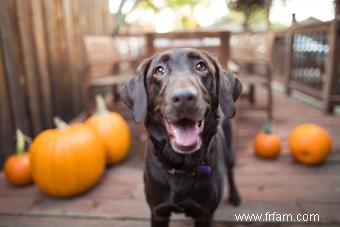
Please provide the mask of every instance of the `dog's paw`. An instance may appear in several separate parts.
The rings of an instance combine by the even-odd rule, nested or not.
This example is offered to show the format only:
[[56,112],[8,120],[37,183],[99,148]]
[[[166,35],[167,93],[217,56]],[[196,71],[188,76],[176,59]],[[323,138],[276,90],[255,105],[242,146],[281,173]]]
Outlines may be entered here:
[[231,191],[229,197],[229,201],[233,206],[237,206],[239,205],[241,201],[240,197],[237,192],[238,191]]

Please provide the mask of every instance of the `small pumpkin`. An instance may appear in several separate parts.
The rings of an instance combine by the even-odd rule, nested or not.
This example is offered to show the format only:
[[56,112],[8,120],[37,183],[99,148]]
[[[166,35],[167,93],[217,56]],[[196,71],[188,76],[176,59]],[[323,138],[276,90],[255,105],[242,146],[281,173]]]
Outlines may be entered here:
[[24,186],[29,184],[32,183],[32,178],[30,162],[28,154],[24,151],[25,145],[25,136],[20,129],[16,131],[17,142],[16,153],[8,157],[5,162],[4,167],[4,174],[7,180],[12,184],[16,186]]
[[288,142],[289,147],[294,158],[298,161],[302,163],[312,165],[316,165],[324,162],[327,157],[331,151],[332,147],[332,142],[330,137],[328,133],[325,129],[318,125],[314,124],[303,124],[298,126],[291,131],[289,135]]
[[97,135],[93,130],[84,124],[78,123],[68,125],[58,118],[54,118],[57,128],[46,130],[39,134],[33,141],[30,150],[30,155],[33,179],[38,187],[44,192],[52,196],[59,197],[67,197],[79,194],[91,188],[98,182],[104,171],[105,165],[105,152],[104,147]]
[[254,150],[256,155],[262,158],[273,159],[277,158],[279,156],[281,149],[281,141],[279,136],[275,134],[272,133],[272,124],[270,120],[266,120],[263,125],[263,131],[257,134],[254,140],[253,144]]
[[92,128],[99,134],[101,139],[105,146],[106,152],[106,161],[108,165],[116,164],[124,160],[128,153],[131,139],[130,132],[129,128],[123,117],[117,113],[109,111],[106,106],[103,98],[99,94],[96,98],[96,105],[97,103],[96,111],[93,115],[86,120],[85,123]]

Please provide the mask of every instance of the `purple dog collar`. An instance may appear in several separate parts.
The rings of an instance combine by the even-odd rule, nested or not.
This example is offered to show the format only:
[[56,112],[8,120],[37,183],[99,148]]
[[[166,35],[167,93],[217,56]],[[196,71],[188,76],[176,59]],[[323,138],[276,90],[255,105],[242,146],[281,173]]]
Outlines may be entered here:
[[167,171],[171,174],[178,174],[182,175],[186,174],[197,175],[195,174],[200,173],[209,174],[211,171],[211,167],[209,165],[203,164],[199,166],[198,167],[196,171],[191,173],[184,170],[180,170],[173,168]]

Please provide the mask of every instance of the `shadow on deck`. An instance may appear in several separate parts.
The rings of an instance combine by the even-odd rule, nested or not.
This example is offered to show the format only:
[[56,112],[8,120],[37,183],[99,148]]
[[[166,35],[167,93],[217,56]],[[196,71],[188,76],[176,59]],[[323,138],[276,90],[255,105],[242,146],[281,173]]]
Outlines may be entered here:
[[[340,117],[324,115],[321,110],[316,109],[295,99],[289,98],[278,92],[274,92],[275,102],[274,106],[275,132],[281,136],[283,148],[281,156],[277,160],[271,161],[260,160],[253,155],[251,142],[261,126],[265,114],[248,108],[240,111],[237,132],[237,154],[236,181],[242,197],[242,204],[236,208],[223,201],[215,215],[216,226],[243,226],[247,224],[236,223],[235,214],[260,214],[264,216],[266,212],[281,214],[292,214],[293,219],[299,214],[319,214],[319,222],[308,222],[317,226],[321,224],[340,224],[340,218],[339,214],[340,206],[340,139]],[[129,227],[148,226],[149,210],[144,199],[142,177],[143,155],[138,152],[138,143],[134,142],[129,158],[121,165],[109,168],[98,186],[83,195],[70,199],[56,199],[45,196],[34,186],[18,189],[11,186],[6,182],[2,173],[0,175],[0,226],[124,226]],[[290,130],[295,126],[306,122],[317,123],[328,130],[334,142],[333,151],[325,164],[317,167],[311,167],[300,165],[293,161],[287,146],[287,137]],[[174,216],[170,226],[190,226],[191,222],[181,216]],[[138,131],[136,125],[130,124],[135,137]],[[285,226],[286,224],[275,223],[270,226]],[[249,223],[253,226],[261,226],[266,224],[253,224]],[[248,104],[241,100],[241,106]]]

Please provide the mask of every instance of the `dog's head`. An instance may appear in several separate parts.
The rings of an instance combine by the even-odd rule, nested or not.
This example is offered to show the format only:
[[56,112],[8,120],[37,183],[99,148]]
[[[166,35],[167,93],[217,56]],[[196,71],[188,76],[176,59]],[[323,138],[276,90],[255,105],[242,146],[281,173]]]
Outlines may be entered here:
[[[240,95],[242,88],[240,81],[232,74],[223,69],[219,63],[210,55],[206,52],[193,49],[186,48],[184,49],[175,49],[157,54],[150,58],[143,61],[139,67],[137,76],[128,82],[123,88],[121,96],[124,101],[133,111],[133,116],[136,122],[141,121],[146,114],[148,125],[152,121],[153,126],[147,125],[152,130],[157,131],[158,137],[162,137],[171,147],[173,151],[182,154],[190,154],[200,149],[202,145],[204,134],[209,126],[207,125],[212,118],[216,118],[219,106],[225,115],[230,118],[234,116],[235,112],[235,108],[234,103]],[[218,124],[214,124],[215,129]]]

